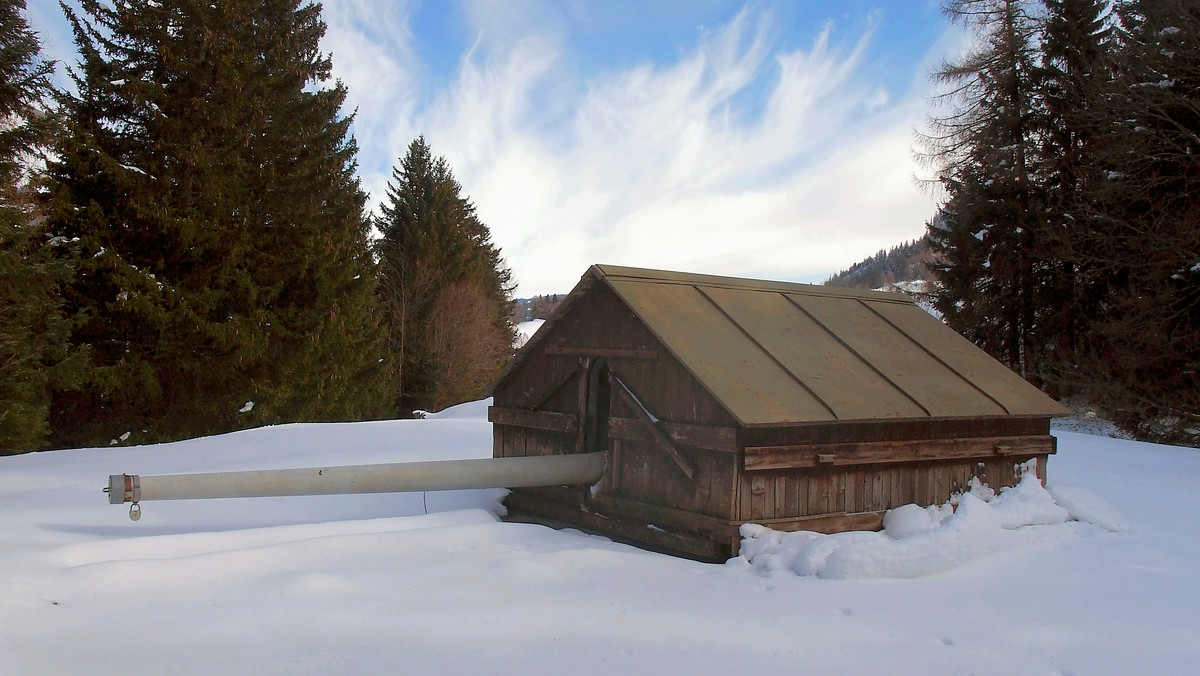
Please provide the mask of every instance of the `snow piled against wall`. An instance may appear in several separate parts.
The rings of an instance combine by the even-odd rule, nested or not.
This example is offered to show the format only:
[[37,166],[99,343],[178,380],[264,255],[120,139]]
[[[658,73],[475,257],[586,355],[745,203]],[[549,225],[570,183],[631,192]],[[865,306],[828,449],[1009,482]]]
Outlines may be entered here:
[[914,578],[960,567],[995,553],[1031,547],[1077,536],[1074,521],[1090,522],[1107,530],[1119,530],[1123,517],[1103,500],[1083,489],[1069,490],[1061,505],[1030,471],[1016,487],[1003,489],[998,496],[980,484],[957,500],[957,509],[951,505],[924,508],[909,504],[887,512],[882,532],[849,532],[828,535],[805,531],[784,533],[754,523],[741,526],[741,556],[730,563],[748,565],[761,572],[789,571],[802,576],[812,575],[832,579],[869,578]]

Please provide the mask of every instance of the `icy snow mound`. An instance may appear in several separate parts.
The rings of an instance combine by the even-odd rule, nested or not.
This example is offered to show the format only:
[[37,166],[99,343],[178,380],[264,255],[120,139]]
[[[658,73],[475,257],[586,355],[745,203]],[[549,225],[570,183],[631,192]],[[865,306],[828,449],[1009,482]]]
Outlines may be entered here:
[[1027,547],[1071,537],[1077,525],[1068,521],[1087,522],[1111,531],[1121,530],[1125,521],[1115,509],[1083,490],[1070,488],[1048,492],[1033,473],[1028,473],[1016,487],[1003,489],[998,497],[981,484],[958,498],[957,504],[923,508],[912,504],[892,509],[884,516],[882,532],[854,531],[828,535],[806,531],[784,533],[756,524],[742,524],[740,556],[732,562],[742,561],[762,573],[790,572],[798,575],[837,579],[862,578],[915,578],[964,566],[999,552]]
[[1130,528],[1129,522],[1116,508],[1086,489],[1080,487],[1067,485],[1058,485],[1047,488],[1057,504],[1066,509],[1072,519],[1093,524],[1107,531],[1114,532],[1124,531]]

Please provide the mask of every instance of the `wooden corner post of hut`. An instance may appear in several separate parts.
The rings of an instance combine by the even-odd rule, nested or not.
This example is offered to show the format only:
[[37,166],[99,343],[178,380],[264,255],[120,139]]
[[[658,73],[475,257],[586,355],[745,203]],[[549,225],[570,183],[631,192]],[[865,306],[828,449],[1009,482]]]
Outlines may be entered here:
[[940,505],[977,478],[995,489],[1016,484],[1024,467],[1033,466],[1042,481],[1056,441],[1049,433],[1050,417],[1066,413],[1058,404],[900,294],[597,265],[591,267],[553,315],[520,352],[493,386],[494,454],[497,458],[607,451],[604,477],[595,486],[515,489],[505,500],[513,517],[580,527],[653,548],[714,560],[737,553],[739,524],[755,521],[780,530],[835,531],[879,527],[885,510],[905,504]]

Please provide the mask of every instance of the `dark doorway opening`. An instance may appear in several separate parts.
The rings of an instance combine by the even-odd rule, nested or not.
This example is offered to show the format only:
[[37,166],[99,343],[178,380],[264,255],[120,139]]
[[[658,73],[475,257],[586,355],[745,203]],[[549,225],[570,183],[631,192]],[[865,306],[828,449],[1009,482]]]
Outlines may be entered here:
[[597,359],[591,364],[587,373],[588,383],[584,423],[584,452],[603,451],[608,450],[608,433],[611,389],[608,366],[605,359]]

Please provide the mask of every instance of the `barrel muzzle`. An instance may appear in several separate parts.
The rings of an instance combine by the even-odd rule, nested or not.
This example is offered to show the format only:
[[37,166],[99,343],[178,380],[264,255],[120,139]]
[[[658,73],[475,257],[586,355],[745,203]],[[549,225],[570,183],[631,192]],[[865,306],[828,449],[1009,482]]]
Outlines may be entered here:
[[121,504],[129,502],[137,503],[141,500],[140,489],[140,479],[138,475],[119,474],[109,476],[109,485],[102,490],[108,494],[110,504]]

